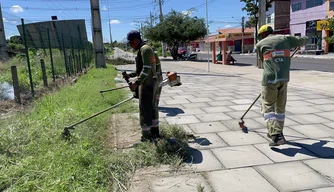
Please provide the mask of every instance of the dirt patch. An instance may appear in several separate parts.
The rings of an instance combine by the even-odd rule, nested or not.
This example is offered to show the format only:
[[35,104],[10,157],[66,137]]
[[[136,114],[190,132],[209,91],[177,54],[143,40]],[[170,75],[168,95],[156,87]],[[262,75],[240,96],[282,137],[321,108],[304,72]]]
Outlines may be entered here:
[[127,149],[133,147],[133,145],[139,142],[140,140],[141,134],[141,130],[139,126],[139,122],[138,119],[131,117],[131,114],[113,114],[111,118],[109,120],[109,124],[108,137],[106,144],[106,149],[111,149],[115,150],[122,149]]
[[149,167],[141,169],[137,169],[131,181],[131,185],[129,191],[132,192],[142,191],[149,192],[154,192],[171,191],[176,192],[193,191],[197,191],[208,192],[213,191],[204,174],[198,173],[185,166],[176,170],[172,169],[167,165],[163,165],[159,167]]

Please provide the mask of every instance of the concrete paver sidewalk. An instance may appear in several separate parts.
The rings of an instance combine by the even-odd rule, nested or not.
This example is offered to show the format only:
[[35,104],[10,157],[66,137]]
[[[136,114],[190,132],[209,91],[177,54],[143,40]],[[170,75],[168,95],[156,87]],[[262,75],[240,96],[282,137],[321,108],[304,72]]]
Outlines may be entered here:
[[[176,71],[180,74],[183,85],[179,87],[164,87],[161,99],[160,119],[164,122],[181,125],[187,131],[199,137],[189,143],[192,157],[185,167],[189,172],[171,175],[167,177],[153,177],[148,188],[138,191],[199,191],[200,187],[202,191],[231,192],[243,191],[252,192],[261,192],[280,191],[284,192],[301,191],[312,191],[317,192],[334,191],[334,84],[334,75],[329,73],[310,71],[292,71],[288,90],[287,115],[284,132],[289,144],[270,149],[268,145],[267,130],[260,111],[260,101],[258,101],[244,119],[249,130],[247,134],[241,131],[237,121],[261,91],[261,75],[262,71],[252,66],[239,66],[211,65],[211,73],[207,73],[207,64],[199,62],[180,62],[162,61],[163,71]],[[133,69],[133,65],[119,67]]]

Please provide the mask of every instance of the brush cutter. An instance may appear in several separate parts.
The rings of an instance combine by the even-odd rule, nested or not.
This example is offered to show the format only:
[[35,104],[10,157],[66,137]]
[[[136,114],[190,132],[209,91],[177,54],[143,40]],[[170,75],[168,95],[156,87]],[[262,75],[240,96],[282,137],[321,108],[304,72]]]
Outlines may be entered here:
[[[69,138],[71,136],[70,131],[70,129],[74,130],[75,129],[74,126],[78,125],[84,122],[101,114],[105,113],[105,112],[117,107],[135,98],[138,98],[138,88],[136,93],[136,91],[133,92],[133,96],[130,98],[120,102],[110,107],[95,114],[78,122],[73,124],[69,126],[65,126],[65,127],[62,134],[67,138]],[[121,88],[129,87],[132,83],[132,81],[131,83],[127,77],[126,80],[128,84],[128,86],[125,86]],[[126,75],[126,73],[125,71],[121,74]],[[120,88],[116,88],[112,90],[122,89]]]
[[[247,131],[247,126],[246,128],[245,123],[243,119],[245,116],[256,102],[260,97],[261,96],[261,92],[254,101],[249,107],[244,114],[243,114],[238,123],[239,123],[240,128],[246,133]],[[290,57],[291,58],[296,54],[300,47],[297,47]]]

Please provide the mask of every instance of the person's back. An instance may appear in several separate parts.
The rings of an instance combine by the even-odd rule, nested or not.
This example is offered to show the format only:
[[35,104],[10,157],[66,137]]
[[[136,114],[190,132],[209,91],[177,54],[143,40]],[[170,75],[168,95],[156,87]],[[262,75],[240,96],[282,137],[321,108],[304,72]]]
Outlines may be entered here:
[[268,83],[273,84],[279,82],[288,82],[289,80],[290,63],[291,63],[290,53],[290,49],[301,46],[306,45],[309,41],[309,37],[297,37],[289,35],[270,35],[257,43],[256,47],[264,67],[262,84],[264,85]]

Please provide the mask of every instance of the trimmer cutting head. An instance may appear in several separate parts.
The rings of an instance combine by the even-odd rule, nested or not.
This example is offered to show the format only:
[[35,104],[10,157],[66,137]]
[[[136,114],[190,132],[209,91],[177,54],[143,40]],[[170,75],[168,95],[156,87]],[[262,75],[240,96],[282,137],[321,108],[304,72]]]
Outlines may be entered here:
[[238,123],[239,123],[239,127],[241,128],[244,133],[248,133],[248,129],[245,125],[245,122],[241,119]]

